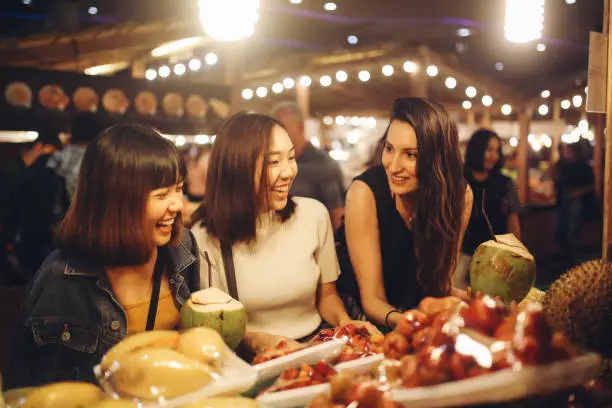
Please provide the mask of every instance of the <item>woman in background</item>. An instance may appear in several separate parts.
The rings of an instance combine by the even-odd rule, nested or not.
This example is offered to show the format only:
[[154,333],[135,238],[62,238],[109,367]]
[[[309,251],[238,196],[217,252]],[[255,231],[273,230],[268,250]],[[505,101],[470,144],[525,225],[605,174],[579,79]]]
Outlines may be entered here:
[[59,249],[51,254],[37,272],[27,297],[11,366],[5,382],[10,389],[62,381],[94,381],[93,368],[110,348],[128,335],[153,329],[175,329],[179,324],[179,309],[190,296],[191,292],[199,289],[199,261],[197,248],[189,231],[183,231],[180,213],[183,206],[182,184],[185,172],[183,162],[175,146],[150,128],[136,125],[118,125],[105,130],[87,146],[82,163],[75,196],[59,230],[58,243]]
[[206,181],[210,155],[212,146],[209,144],[196,147],[192,147],[187,157],[187,173],[184,188],[185,198],[185,202],[182,213],[184,223],[188,223],[192,215],[201,203],[203,201],[206,190]]
[[342,271],[338,284],[339,289],[354,318],[358,318],[360,309],[377,325],[393,328],[402,316],[401,311],[416,307],[425,296],[467,295],[451,288],[451,277],[464,229],[467,224],[471,208],[471,195],[462,176],[462,166],[456,127],[442,106],[422,98],[403,98],[395,101],[389,126],[382,140],[381,165],[374,166],[355,178],[347,193],[345,223],[338,234],[338,253]]
[[510,233],[520,240],[521,238],[519,218],[520,204],[515,183],[511,179],[500,172],[503,166],[502,146],[500,137],[494,132],[486,129],[480,129],[473,134],[467,145],[464,172],[465,178],[473,191],[474,203],[470,220],[468,224],[454,277],[454,285],[459,288],[467,288],[469,266],[473,253],[480,244],[493,238],[486,221],[485,214],[489,221],[495,235]]

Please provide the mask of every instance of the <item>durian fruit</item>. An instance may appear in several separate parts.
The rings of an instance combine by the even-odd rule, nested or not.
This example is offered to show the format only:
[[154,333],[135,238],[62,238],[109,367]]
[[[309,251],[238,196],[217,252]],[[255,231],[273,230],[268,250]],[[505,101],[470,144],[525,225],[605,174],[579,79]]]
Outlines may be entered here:
[[572,343],[587,350],[597,352],[608,358],[612,357],[612,263],[604,263],[600,260],[591,260],[571,269],[554,282],[545,294],[542,303],[549,322],[554,329],[565,333]]

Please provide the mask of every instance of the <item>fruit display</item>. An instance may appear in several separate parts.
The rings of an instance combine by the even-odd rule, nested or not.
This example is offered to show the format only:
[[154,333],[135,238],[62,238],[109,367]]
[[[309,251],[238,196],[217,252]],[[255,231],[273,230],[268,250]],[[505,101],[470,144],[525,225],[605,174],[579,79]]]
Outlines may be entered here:
[[470,285],[475,292],[480,292],[495,297],[500,297],[507,307],[514,301],[519,302],[525,298],[535,282],[536,272],[536,264],[534,258],[520,241],[510,234],[496,236],[496,240],[485,241],[476,250],[469,265]]
[[304,349],[308,347],[308,345],[304,345],[301,347],[294,347],[289,345],[289,343],[282,339],[275,347],[266,347],[253,358],[252,363],[254,365],[260,364],[277,359]]
[[214,329],[220,334],[227,345],[233,350],[239,345],[243,338],[246,330],[246,310],[242,304],[224,292],[216,288],[209,288],[193,293],[181,310],[181,328],[204,327],[208,327]]
[[77,382],[61,382],[43,386],[18,395],[15,393],[6,400],[8,406],[28,408],[57,408],[61,407],[68,408],[76,408],[92,406],[99,403],[104,400],[106,396],[101,389],[89,383]]
[[384,351],[382,345],[384,338],[382,335],[371,335],[366,329],[358,328],[353,324],[349,324],[344,326],[333,329],[326,329],[322,330],[310,340],[310,344],[317,344],[339,338],[345,339],[346,343],[339,357],[333,363],[340,363],[350,361],[376,354],[380,354]]
[[302,364],[301,366],[288,369],[269,387],[261,391],[260,394],[284,391],[305,387],[322,384],[330,382],[332,377],[337,374],[336,370],[324,361],[321,361],[315,365]]
[[571,269],[549,287],[542,301],[547,320],[554,329],[564,333],[573,344],[599,353],[608,358],[612,357],[612,293],[612,263],[604,263],[599,260],[591,260]]
[[101,383],[107,383],[117,395],[123,398],[133,398],[145,401],[174,398],[198,391],[219,377],[218,371],[224,359],[227,348],[218,332],[210,328],[198,327],[181,333],[172,331],[153,331],[136,334],[127,338],[109,350],[100,363],[101,375]]

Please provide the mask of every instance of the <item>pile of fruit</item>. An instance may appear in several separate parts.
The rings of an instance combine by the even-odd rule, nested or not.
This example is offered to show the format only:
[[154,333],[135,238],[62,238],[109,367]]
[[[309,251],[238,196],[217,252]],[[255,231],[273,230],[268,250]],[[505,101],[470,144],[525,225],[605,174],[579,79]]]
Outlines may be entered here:
[[324,361],[321,361],[315,365],[302,364],[300,367],[287,369],[271,386],[261,392],[260,394],[283,391],[299,388],[327,383],[337,374],[336,370]]
[[335,339],[341,338],[346,340],[346,344],[341,352],[340,356],[335,360],[335,364],[355,360],[360,358],[383,353],[383,348],[382,346],[384,338],[382,335],[372,335],[364,329],[356,327],[353,323],[345,326],[332,329],[326,329],[322,330],[309,341],[313,344],[318,344]]

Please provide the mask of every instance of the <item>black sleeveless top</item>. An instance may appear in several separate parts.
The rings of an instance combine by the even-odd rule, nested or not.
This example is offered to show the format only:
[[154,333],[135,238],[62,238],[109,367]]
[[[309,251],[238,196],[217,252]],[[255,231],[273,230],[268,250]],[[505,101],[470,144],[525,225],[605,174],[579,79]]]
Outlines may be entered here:
[[[376,204],[376,213],[378,221],[380,246],[385,291],[388,302],[397,309],[408,309],[416,307],[424,295],[424,290],[417,280],[417,263],[414,251],[413,233],[406,225],[402,217],[397,210],[394,199],[390,190],[387,177],[382,166],[377,166],[369,169],[354,179],[364,182],[373,192]],[[336,243],[337,253],[342,273],[337,282],[338,293],[353,296],[361,305],[358,285],[348,253],[345,238],[344,225],[336,232]]]
[[464,236],[462,252],[472,255],[480,244],[493,238],[488,227],[482,210],[484,204],[484,210],[493,230],[496,235],[504,234],[508,232],[508,219],[511,212],[508,194],[508,185],[512,180],[498,172],[490,172],[487,178],[481,182],[476,180],[470,170],[466,167],[464,170],[464,175],[473,192],[473,205],[469,223]]

